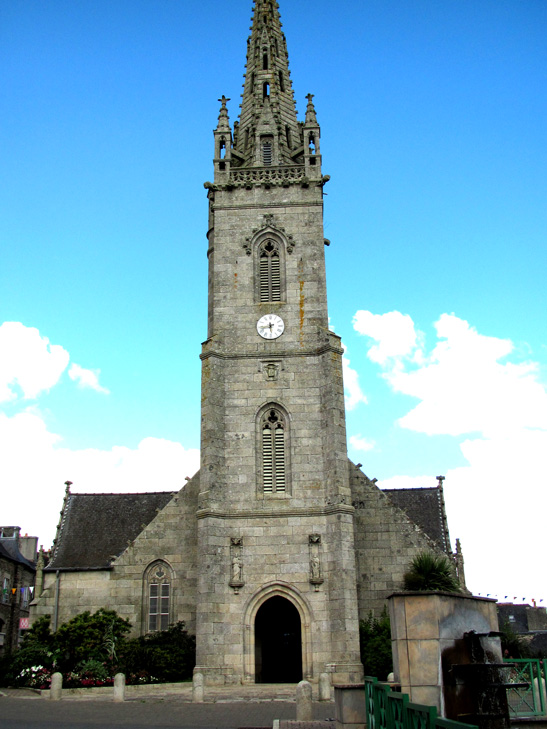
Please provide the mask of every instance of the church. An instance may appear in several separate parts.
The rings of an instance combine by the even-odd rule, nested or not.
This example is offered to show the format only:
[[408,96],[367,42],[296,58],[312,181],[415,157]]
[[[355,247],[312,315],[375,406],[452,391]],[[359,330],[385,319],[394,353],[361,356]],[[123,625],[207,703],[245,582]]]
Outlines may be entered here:
[[461,553],[452,556],[440,477],[436,488],[382,492],[347,455],[341,340],[328,326],[323,223],[323,188],[330,178],[323,174],[319,127],[312,94],[308,94],[304,121],[298,121],[289,70],[287,45],[276,0],[255,0],[239,120],[230,123],[227,98],[223,95],[214,136],[213,181],[205,183],[208,205],[207,237],[208,285],[207,334],[201,350],[201,462],[199,472],[177,493],[72,494],[68,483],[50,563],[39,566],[33,617],[50,613],[54,628],[82,611],[109,607],[132,622],[134,635],[160,630],[181,619],[197,639],[197,667],[208,685],[311,680],[328,671],[333,683],[354,683],[363,677],[359,654],[359,620],[380,612],[388,595],[402,587],[403,575],[415,555],[425,549],[452,557],[463,581]]

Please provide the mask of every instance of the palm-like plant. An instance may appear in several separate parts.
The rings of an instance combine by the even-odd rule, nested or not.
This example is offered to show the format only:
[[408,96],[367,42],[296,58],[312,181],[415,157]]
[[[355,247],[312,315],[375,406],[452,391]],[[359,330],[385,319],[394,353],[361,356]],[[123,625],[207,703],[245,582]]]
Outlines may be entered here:
[[446,556],[424,551],[418,554],[412,561],[409,570],[403,575],[404,583],[404,589],[410,591],[431,591],[460,592],[460,586],[451,564]]

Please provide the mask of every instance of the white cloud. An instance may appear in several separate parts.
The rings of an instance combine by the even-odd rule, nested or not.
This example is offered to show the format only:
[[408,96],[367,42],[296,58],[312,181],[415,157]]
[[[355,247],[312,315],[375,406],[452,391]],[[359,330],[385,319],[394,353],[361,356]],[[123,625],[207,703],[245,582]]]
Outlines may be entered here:
[[503,599],[509,592],[514,596],[547,600],[547,575],[540,567],[545,527],[544,495],[547,490],[547,479],[545,469],[545,454],[547,450],[547,431],[524,429],[519,433],[493,438],[480,438],[464,441],[460,447],[469,464],[446,472],[445,492],[451,535],[462,538],[468,585],[476,592],[496,594]]
[[423,476],[413,476],[398,475],[390,478],[384,479],[377,483],[378,487],[382,489],[398,489],[421,488],[431,488],[437,486],[437,481],[431,475]]
[[538,364],[529,362],[523,363],[499,362],[513,351],[513,344],[508,340],[481,335],[465,321],[453,315],[443,314],[435,325],[440,341],[418,368],[398,365],[387,372],[386,377],[394,391],[418,398],[421,402],[399,421],[402,427],[429,434],[459,435],[476,431],[488,436],[518,432],[523,428],[547,428],[547,393],[544,386],[538,382]]
[[367,403],[367,399],[360,386],[358,373],[354,369],[350,367],[350,360],[344,355],[342,359],[345,402],[345,406],[348,411],[354,409],[360,403]]
[[385,364],[392,358],[407,356],[417,347],[418,335],[414,328],[414,324],[410,316],[394,311],[381,315],[377,315],[365,310],[358,310],[354,316],[353,321],[354,329],[360,334],[376,340],[377,344],[371,346],[367,354],[368,358],[372,361],[381,364]]
[[349,443],[352,448],[358,451],[366,452],[375,449],[375,442],[363,436],[359,435],[352,435],[349,439]]
[[72,450],[63,447],[60,435],[49,432],[42,418],[36,412],[26,411],[10,417],[0,413],[0,442],[5,449],[0,464],[0,483],[4,484],[2,510],[2,522],[21,526],[23,531],[37,535],[45,546],[50,546],[59,517],[65,480],[73,481],[72,492],[97,492],[177,491],[184,485],[186,476],[191,477],[199,467],[199,450],[186,449],[179,443],[157,438],[144,438],[135,449],[117,446],[105,452],[97,449]]
[[41,335],[36,328],[28,327],[18,322],[4,322],[0,327],[0,402],[16,400],[20,391],[24,399],[34,399],[42,392],[49,390],[58,382],[69,361],[69,354],[62,346],[50,344],[49,339]]
[[[0,400],[8,401],[17,412],[11,417],[0,411],[0,482],[2,486],[2,522],[20,526],[26,532],[35,534],[45,546],[50,546],[59,517],[65,481],[73,481],[73,491],[102,492],[176,491],[184,485],[186,476],[191,477],[199,467],[199,450],[186,449],[179,443],[157,438],[144,438],[135,449],[115,445],[109,450],[90,449],[74,450],[64,447],[62,436],[50,431],[37,406],[25,407],[25,400],[38,398],[40,394],[57,385],[69,362],[69,354],[62,346],[52,344],[36,330],[17,322],[6,322],[0,328]],[[68,375],[73,382],[99,392],[109,392],[99,384],[99,371],[93,371],[72,363]]]
[[[384,377],[393,391],[416,398],[419,402],[397,422],[404,428],[428,435],[448,435],[456,437],[467,465],[446,470],[444,488],[451,535],[462,539],[468,585],[473,591],[503,598],[507,595],[547,600],[547,578],[534,555],[542,554],[545,516],[543,506],[547,485],[545,458],[547,451],[547,391],[539,376],[539,364],[519,361],[511,340],[486,336],[453,314],[443,314],[435,324],[437,342],[428,353],[420,336],[414,344],[408,333],[415,330],[412,321],[397,329],[395,312],[385,315],[360,318],[356,330],[376,340],[366,356],[382,365]],[[434,486],[434,475],[414,477],[399,475],[380,481],[381,488],[405,488]],[[460,442],[460,437],[472,433],[476,435]],[[402,341],[397,342],[397,330]]]
[[99,384],[100,370],[94,370],[86,369],[75,363],[73,363],[68,372],[69,377],[78,384],[79,387],[92,389],[105,394],[109,394],[109,390]]

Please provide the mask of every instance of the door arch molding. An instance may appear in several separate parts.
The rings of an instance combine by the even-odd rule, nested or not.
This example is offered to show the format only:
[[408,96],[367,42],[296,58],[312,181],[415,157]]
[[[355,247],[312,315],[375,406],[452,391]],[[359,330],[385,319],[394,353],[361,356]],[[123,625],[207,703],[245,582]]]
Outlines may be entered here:
[[292,586],[287,583],[278,581],[269,583],[263,586],[252,596],[248,600],[243,611],[243,631],[244,635],[243,646],[244,682],[255,683],[255,620],[258,610],[266,601],[275,596],[283,597],[293,604],[299,613],[301,628],[302,654],[302,674],[304,679],[308,680],[313,677],[312,644],[311,626],[312,622],[312,613],[310,605],[303,595]]

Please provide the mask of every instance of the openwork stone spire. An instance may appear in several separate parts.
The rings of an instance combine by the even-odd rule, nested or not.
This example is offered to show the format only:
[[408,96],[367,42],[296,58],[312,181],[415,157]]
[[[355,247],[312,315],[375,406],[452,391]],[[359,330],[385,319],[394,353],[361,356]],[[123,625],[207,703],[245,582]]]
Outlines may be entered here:
[[216,131],[229,132],[231,131],[227,109],[227,102],[231,100],[223,95],[218,101],[220,101],[221,105]]
[[275,0],[256,0],[252,21],[251,34],[247,43],[247,58],[246,71],[239,123],[234,131],[234,163],[244,166],[261,166],[264,161],[262,157],[265,143],[271,142],[272,164],[289,164],[294,161],[291,156],[296,150],[302,147],[302,135],[297,119],[289,68],[286,40],[282,30],[278,6]]

